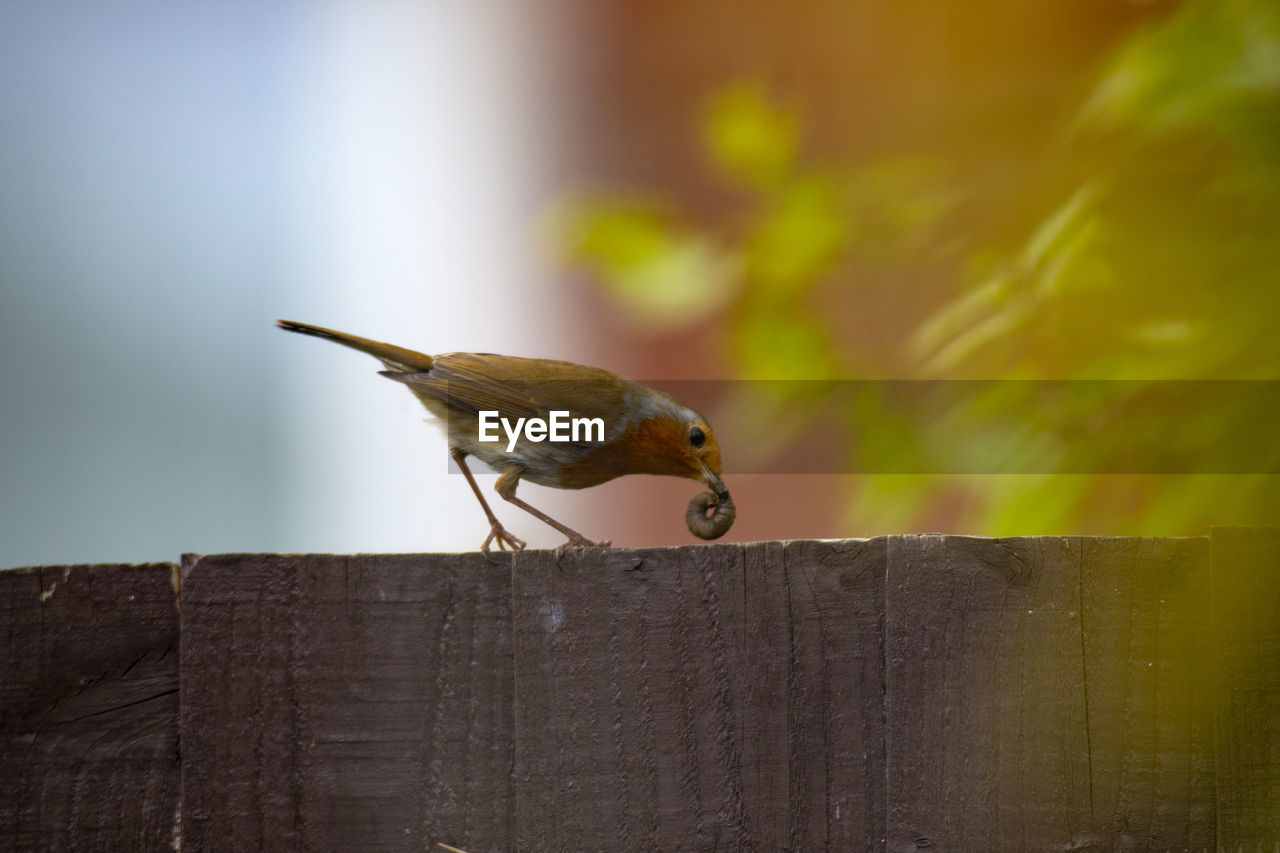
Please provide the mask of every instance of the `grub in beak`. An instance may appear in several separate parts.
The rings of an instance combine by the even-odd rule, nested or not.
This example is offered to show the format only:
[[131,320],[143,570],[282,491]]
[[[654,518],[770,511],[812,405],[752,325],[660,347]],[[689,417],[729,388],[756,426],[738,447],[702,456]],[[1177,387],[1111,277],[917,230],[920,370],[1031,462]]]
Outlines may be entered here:
[[[713,491],[696,494],[689,503],[686,512],[686,523],[688,528],[694,535],[707,540],[718,538],[730,529],[736,517],[736,508],[720,477],[703,464],[703,479]],[[711,515],[707,515],[707,510],[711,510]]]

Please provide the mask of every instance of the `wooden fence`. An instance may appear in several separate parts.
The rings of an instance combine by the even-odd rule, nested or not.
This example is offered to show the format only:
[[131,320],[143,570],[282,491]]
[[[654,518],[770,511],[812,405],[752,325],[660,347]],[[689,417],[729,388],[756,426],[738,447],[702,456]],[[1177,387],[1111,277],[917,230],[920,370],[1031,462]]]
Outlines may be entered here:
[[440,842],[471,853],[493,851],[1280,850],[1280,530],[1220,529],[1203,539],[1045,537],[1010,539],[922,536],[625,550],[504,555],[205,555],[172,564],[50,567],[0,572],[0,751],[0,850],[361,851],[440,850]]

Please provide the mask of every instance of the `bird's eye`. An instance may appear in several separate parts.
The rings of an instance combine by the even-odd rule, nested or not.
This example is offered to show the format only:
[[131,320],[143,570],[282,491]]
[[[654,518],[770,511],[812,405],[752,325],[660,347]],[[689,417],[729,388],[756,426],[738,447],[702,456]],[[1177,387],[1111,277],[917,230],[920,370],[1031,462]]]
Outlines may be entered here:
[[706,439],[704,432],[700,428],[695,426],[690,430],[689,437],[690,444],[695,447],[702,447]]

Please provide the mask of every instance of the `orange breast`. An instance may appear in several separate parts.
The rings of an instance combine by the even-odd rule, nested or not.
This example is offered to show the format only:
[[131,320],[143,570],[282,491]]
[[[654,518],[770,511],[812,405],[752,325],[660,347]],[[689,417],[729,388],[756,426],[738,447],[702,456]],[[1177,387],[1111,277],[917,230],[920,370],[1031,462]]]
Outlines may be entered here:
[[625,430],[611,441],[588,451],[579,458],[561,465],[559,471],[559,487],[577,489],[591,487],[623,475],[636,474],[669,475],[696,478],[696,472],[690,469],[681,456],[682,444],[679,440],[682,430],[682,426],[668,418],[650,417],[628,424]]

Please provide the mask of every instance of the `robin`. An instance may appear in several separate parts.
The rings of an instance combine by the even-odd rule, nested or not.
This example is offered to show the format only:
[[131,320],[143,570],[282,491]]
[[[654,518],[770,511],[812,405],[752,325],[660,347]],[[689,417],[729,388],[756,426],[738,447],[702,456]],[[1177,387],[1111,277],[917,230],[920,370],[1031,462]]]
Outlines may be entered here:
[[451,455],[468,481],[489,522],[490,531],[480,548],[487,553],[495,541],[500,550],[524,548],[526,543],[508,532],[493,513],[464,460],[472,455],[500,473],[494,488],[505,501],[520,507],[568,537],[561,548],[610,545],[609,541],[593,542],[515,496],[520,480],[557,488],[583,489],[629,474],[669,475],[701,480],[712,490],[694,496],[686,509],[688,530],[704,540],[718,538],[731,527],[737,511],[723,482],[720,451],[712,430],[702,416],[668,395],[598,368],[561,361],[464,352],[430,355],[314,325],[279,320],[281,329],[330,340],[378,358],[386,368],[381,375],[406,385],[444,427]]

